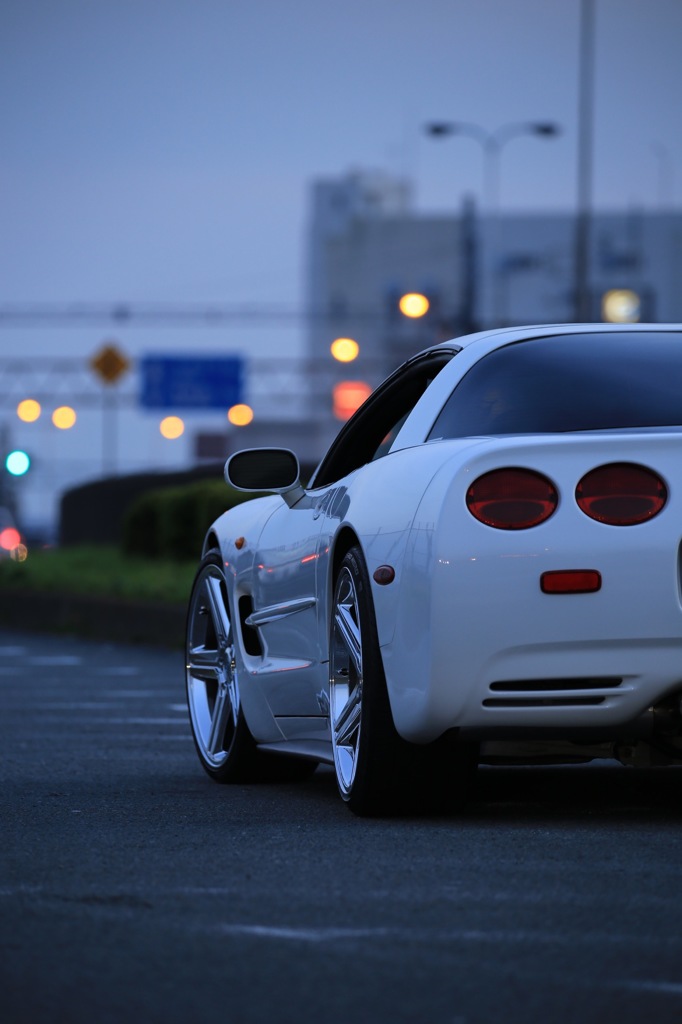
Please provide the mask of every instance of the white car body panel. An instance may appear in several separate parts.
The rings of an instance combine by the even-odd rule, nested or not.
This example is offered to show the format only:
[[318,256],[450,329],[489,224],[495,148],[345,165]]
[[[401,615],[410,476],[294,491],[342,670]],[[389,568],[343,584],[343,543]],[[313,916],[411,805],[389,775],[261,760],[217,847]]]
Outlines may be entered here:
[[[680,555],[682,540],[682,433],[664,429],[425,440],[453,387],[482,356],[505,344],[533,337],[624,329],[619,325],[555,325],[481,333],[449,344],[461,349],[428,387],[397,434],[388,456],[360,467],[334,483],[309,490],[292,509],[278,494],[243,503],[225,514],[210,528],[205,549],[218,545],[228,572],[229,599],[234,608],[243,596],[253,602],[249,624],[258,631],[262,651],[248,654],[243,637],[236,650],[244,712],[254,738],[261,744],[328,744],[328,635],[335,549],[351,530],[362,549],[370,575],[382,564],[396,569],[391,585],[373,584],[372,596],[392,712],[397,730],[407,740],[424,744],[455,728],[479,737],[513,734],[514,730],[609,733],[633,721],[653,704],[682,689],[682,611]],[[572,498],[578,481],[596,466],[619,461],[640,463],[660,474],[668,488],[667,505],[652,521],[625,527],[608,526],[587,517]],[[552,517],[531,529],[498,531],[475,520],[464,503],[468,485],[483,473],[505,466],[521,466],[544,474],[555,483],[561,499]],[[548,595],[540,590],[541,573],[559,569],[594,569],[602,575],[602,587],[597,593]],[[632,330],[681,331],[674,325],[643,325]],[[513,684],[512,689],[489,689],[499,683]]]
[[[629,433],[606,439],[597,435],[493,440],[452,458],[424,496],[411,535],[404,566],[404,592],[399,603],[395,636],[404,638],[383,651],[396,725],[405,738],[425,742],[440,734],[443,719],[455,726],[486,731],[518,721],[548,728],[570,722],[583,727],[624,722],[649,706],[665,678],[671,691],[682,686],[682,606],[680,598],[680,540],[682,536],[682,436],[661,434],[643,436]],[[659,472],[669,485],[669,502],[653,521],[630,527],[607,526],[586,517],[570,499],[580,478],[592,468],[619,459],[644,463]],[[494,531],[471,517],[463,501],[469,483],[488,469],[521,464],[553,479],[564,498],[551,519],[530,530]],[[482,706],[492,682],[582,677],[586,674],[627,678],[629,689],[611,693],[599,707],[560,705],[532,708],[521,705],[496,709]],[[602,589],[596,594],[546,595],[540,589],[541,572],[562,569],[594,569],[602,573]],[[443,448],[459,444],[451,441],[433,444]]]

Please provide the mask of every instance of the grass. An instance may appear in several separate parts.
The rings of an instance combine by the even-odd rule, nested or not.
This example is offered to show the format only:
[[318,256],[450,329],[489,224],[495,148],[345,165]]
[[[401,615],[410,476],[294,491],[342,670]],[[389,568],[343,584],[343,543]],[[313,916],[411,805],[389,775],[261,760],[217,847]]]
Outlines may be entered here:
[[0,561],[0,589],[17,588],[53,592],[118,597],[128,600],[158,601],[170,604],[186,604],[197,567],[197,562],[175,562],[168,560],[153,560],[123,555],[116,546],[85,545],[64,548],[30,549],[25,562],[16,562],[9,559]]

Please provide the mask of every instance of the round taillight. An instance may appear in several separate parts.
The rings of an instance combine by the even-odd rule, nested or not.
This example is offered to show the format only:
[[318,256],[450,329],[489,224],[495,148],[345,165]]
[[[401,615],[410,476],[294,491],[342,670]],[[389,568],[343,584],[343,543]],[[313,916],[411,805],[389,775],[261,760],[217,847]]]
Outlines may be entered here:
[[667,500],[667,489],[662,479],[654,472],[640,465],[627,463],[615,463],[596,468],[582,478],[576,489],[576,500],[578,505],[587,516],[602,523],[617,526],[635,525],[650,520],[660,512]]
[[467,490],[466,501],[469,510],[476,519],[489,526],[499,529],[510,530],[525,529],[536,526],[549,518],[556,508],[558,497],[556,489],[550,480],[541,474],[530,470],[518,468],[508,468],[491,471],[478,478]]

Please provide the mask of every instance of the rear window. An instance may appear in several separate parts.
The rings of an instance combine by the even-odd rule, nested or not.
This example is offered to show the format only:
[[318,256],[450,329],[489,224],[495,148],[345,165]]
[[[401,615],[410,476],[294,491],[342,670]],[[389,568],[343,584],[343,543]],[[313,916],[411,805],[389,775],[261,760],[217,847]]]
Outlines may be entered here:
[[446,403],[429,434],[429,440],[495,434],[546,433],[638,427],[682,426],[682,332],[619,334],[615,332],[546,337],[512,344],[488,354],[465,375]]

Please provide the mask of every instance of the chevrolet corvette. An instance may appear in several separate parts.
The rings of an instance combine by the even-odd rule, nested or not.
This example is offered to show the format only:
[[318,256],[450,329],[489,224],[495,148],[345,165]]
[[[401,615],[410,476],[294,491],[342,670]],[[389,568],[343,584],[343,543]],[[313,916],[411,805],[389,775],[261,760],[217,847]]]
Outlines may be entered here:
[[440,813],[455,810],[470,793],[478,763],[576,763],[604,757],[629,765],[682,764],[682,325],[577,325],[501,328],[436,345],[408,360],[381,384],[344,426],[308,482],[302,482],[296,454],[280,447],[237,452],[226,462],[225,477],[233,487],[260,495],[225,512],[208,528],[187,616],[186,681],[191,728],[200,763],[215,782],[303,778],[323,762],[333,767],[340,796],[355,814]]

